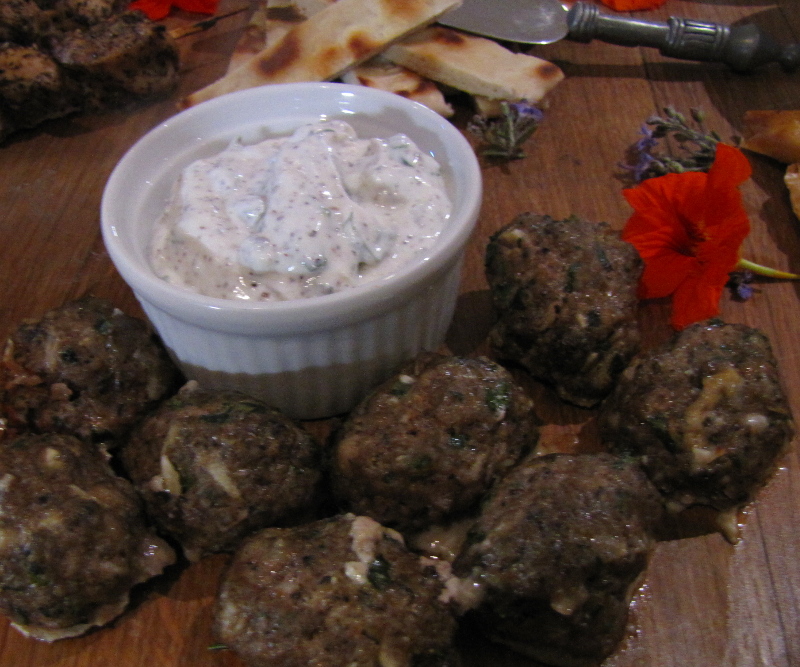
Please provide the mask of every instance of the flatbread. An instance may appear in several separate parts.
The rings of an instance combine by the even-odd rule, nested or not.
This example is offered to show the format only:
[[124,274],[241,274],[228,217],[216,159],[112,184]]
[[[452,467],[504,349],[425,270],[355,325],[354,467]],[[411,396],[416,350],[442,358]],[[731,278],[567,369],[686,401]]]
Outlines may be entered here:
[[433,80],[471,94],[499,100],[538,102],[557,84],[564,78],[563,72],[554,64],[527,54],[512,52],[492,40],[463,33],[440,26],[434,26],[420,31],[399,43],[392,44],[383,54],[386,58]]
[[269,45],[256,56],[210,85],[188,96],[183,102],[186,107],[226,93],[270,83],[329,80],[338,77],[348,68],[368,59],[382,50],[390,43],[433,21],[444,12],[460,4],[459,0],[339,0],[292,28],[278,41]]
[[266,13],[266,8],[262,5],[258,5],[253,12],[250,19],[244,29],[240,38],[235,45],[229,61],[227,71],[229,72],[243,65],[261,51],[265,46],[266,26],[267,22]]
[[347,83],[358,84],[391,92],[421,103],[445,117],[453,116],[454,111],[451,105],[446,101],[442,92],[433,81],[405,68],[385,60],[381,56],[377,56],[364,63],[346,71],[342,76],[342,80]]
[[800,163],[800,110],[773,111],[765,110],[752,110],[746,112],[743,119],[743,139],[741,147],[770,157],[786,164]]
[[[280,39],[296,25],[333,4],[337,0],[265,0],[257,9],[240,42],[236,44],[228,72],[235,68],[232,61],[236,60],[236,67],[244,63],[240,58],[251,59],[266,46]],[[453,115],[453,109],[446,101],[442,93],[433,81],[383,59],[379,54],[364,63],[346,70],[340,77],[347,83],[380,89],[400,95],[423,104],[446,117]],[[260,31],[260,39],[253,38]]]

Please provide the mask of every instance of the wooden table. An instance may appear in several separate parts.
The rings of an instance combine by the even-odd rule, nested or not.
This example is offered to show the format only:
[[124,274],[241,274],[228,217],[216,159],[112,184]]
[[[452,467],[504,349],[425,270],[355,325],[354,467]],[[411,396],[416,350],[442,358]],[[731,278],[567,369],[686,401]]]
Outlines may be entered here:
[[[447,345],[459,355],[486,352],[484,339],[490,315],[481,259],[488,234],[523,210],[559,216],[574,214],[621,228],[631,211],[621,194],[618,164],[644,119],[669,103],[684,112],[695,106],[707,112],[708,124],[728,140],[741,131],[742,115],[749,109],[800,109],[800,73],[788,74],[773,66],[743,77],[719,65],[687,63],[663,58],[654,50],[566,42],[537,48],[534,53],[560,64],[568,78],[551,93],[545,119],[528,148],[528,158],[506,165],[485,167],[485,201],[479,226],[468,250],[461,299]],[[142,314],[133,297],[112,266],[100,237],[98,215],[103,186],[116,161],[139,136],[175,112],[177,99],[221,75],[245,18],[242,14],[181,42],[183,65],[181,85],[173,99],[134,110],[57,121],[18,136],[0,149],[0,227],[1,231],[0,336],[5,337],[19,321],[88,292],[111,300],[126,312]],[[738,545],[701,527],[681,539],[660,542],[632,611],[630,638],[605,664],[616,667],[785,667],[800,665],[800,534],[794,523],[800,512],[800,468],[795,445],[776,475],[745,514]],[[5,667],[196,667],[241,665],[232,652],[211,650],[211,605],[225,557],[219,556],[177,571],[140,591],[131,610],[110,627],[80,638],[49,645],[28,640],[0,621],[0,666]],[[783,165],[752,154],[753,178],[741,187],[753,229],[743,248],[748,259],[800,273],[800,222],[793,216],[782,180]],[[761,281],[752,300],[739,303],[723,295],[722,317],[760,327],[771,337],[794,412],[800,416],[800,284]],[[800,15],[796,0],[668,0],[665,7],[643,16],[662,20],[670,14],[730,23],[747,19],[756,22],[781,41],[800,41]],[[591,449],[595,441],[594,412],[562,406],[547,390],[531,383],[539,414],[547,423],[542,446],[558,450]],[[468,666],[529,666],[533,663],[472,639],[462,638]],[[648,346],[668,337],[668,303],[645,303],[641,309],[642,326]],[[183,25],[199,17],[179,13],[167,20],[170,25]],[[223,0],[221,11],[236,7],[236,0]]]

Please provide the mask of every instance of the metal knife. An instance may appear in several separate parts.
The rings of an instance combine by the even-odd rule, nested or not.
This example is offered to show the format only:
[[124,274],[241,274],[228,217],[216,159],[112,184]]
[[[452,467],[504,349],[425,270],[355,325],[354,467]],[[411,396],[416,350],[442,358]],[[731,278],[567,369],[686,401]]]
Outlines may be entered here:
[[800,68],[800,42],[781,46],[754,24],[728,26],[701,20],[671,17],[665,22],[647,21],[627,16],[602,13],[596,5],[580,1],[566,7],[560,0],[464,0],[460,6],[447,12],[437,20],[440,24],[500,40],[529,44],[548,44],[564,38],[586,43],[594,39],[622,46],[641,46],[657,48],[663,55],[679,59],[725,63],[734,71],[745,72],[776,61],[788,73]]

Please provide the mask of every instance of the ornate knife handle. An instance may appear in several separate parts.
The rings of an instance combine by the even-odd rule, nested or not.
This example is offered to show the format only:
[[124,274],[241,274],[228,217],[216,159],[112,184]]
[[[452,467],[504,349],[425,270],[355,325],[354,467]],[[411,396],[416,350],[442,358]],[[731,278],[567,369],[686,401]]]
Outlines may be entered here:
[[686,60],[721,62],[738,72],[746,72],[772,62],[778,62],[784,71],[791,72],[800,67],[800,44],[779,45],[768,35],[753,24],[729,26],[699,20],[670,17],[666,23],[646,21],[623,16],[614,16],[601,13],[596,5],[577,2],[568,10],[567,19],[570,39],[581,42],[589,42],[593,39],[622,46],[642,46],[658,48],[663,55]]

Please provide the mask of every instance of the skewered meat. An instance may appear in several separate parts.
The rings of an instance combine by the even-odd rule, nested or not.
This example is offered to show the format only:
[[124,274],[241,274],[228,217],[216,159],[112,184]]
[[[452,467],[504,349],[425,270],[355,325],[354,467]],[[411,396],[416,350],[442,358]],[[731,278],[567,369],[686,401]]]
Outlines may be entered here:
[[501,357],[521,364],[535,377],[553,384],[561,398],[581,406],[591,407],[600,402],[613,387],[617,378],[638,349],[640,338],[635,316],[637,303],[636,290],[643,263],[636,251],[605,223],[594,223],[572,218],[561,220],[527,213],[520,216],[492,236],[486,249],[486,271],[498,319],[490,335],[492,346]]
[[624,635],[633,588],[640,579],[656,542],[655,536],[664,513],[660,495],[635,463],[603,453],[579,455],[553,454],[529,457],[498,484],[468,536],[468,545],[453,565],[455,575],[463,578],[457,588],[466,593],[468,602],[478,588],[479,602],[473,618],[488,636],[546,664],[570,666],[597,665],[613,650]]
[[101,22],[125,11],[129,0],[37,0],[38,4],[45,12],[49,18],[54,29],[58,31],[72,30],[78,28],[90,26]]
[[207,554],[234,550],[244,537],[266,526],[287,525],[312,518],[321,474],[321,447],[299,426],[276,410],[244,394],[201,390],[196,383],[188,383],[177,395],[164,403],[139,425],[123,448],[122,457],[125,468],[144,501],[150,515],[162,531],[180,542],[188,559],[194,561]]
[[63,305],[46,313],[39,322],[22,323],[8,341],[0,370],[2,378],[2,409],[10,427],[45,432],[68,433],[87,440],[105,444],[124,433],[148,411],[174,389],[179,374],[163,347],[143,321],[124,314],[105,301],[89,297]]
[[0,142],[18,130],[33,127],[48,119],[59,118],[75,112],[96,111],[165,95],[173,90],[177,82],[179,59],[178,48],[164,26],[153,22],[140,12],[122,12],[128,1],[117,0],[3,0],[0,4]]
[[0,42],[10,42],[25,45],[34,43],[45,32],[48,22],[45,14],[33,0],[1,0],[0,5]]
[[177,47],[163,25],[152,22],[139,12],[126,12],[81,30],[77,30],[54,37],[50,43],[52,56],[63,68],[67,76],[80,85],[85,109],[100,109],[127,103],[134,100],[157,97],[171,92],[176,85],[179,61]]
[[292,528],[269,528],[254,535],[238,550],[222,580],[215,611],[215,627],[219,640],[233,649],[249,667],[378,667],[454,667],[458,664],[452,644],[456,621],[440,598],[445,584],[429,559],[423,559],[408,551],[399,535],[366,517],[344,515]]
[[174,560],[173,550],[147,528],[139,501],[130,483],[114,474],[103,453],[96,448],[71,436],[54,434],[24,436],[5,443],[0,450],[0,492],[2,496],[0,519],[0,609],[25,634],[48,641],[82,634],[94,626],[106,624],[125,610],[131,587],[157,574]]
[[46,53],[34,45],[26,46],[7,43],[0,45],[0,117],[5,122],[0,122],[0,139],[14,130],[33,127],[46,120],[61,117],[78,109],[76,87],[64,74],[55,61]]
[[350,415],[337,438],[332,475],[334,489],[339,502],[348,510],[369,516],[383,524],[401,531],[416,531],[452,521],[475,509],[492,484],[516,464],[537,442],[538,430],[532,402],[504,368],[485,358],[472,359],[429,354],[413,361],[377,389]]
[[777,459],[789,444],[793,431],[792,415],[779,381],[778,370],[768,339],[758,330],[739,324],[727,324],[719,320],[710,320],[689,326],[658,349],[639,355],[624,373],[615,391],[602,407],[599,420],[601,438],[615,453],[638,458],[651,479],[675,511],[696,504],[708,505],[722,511],[735,508],[749,501],[774,470]]

